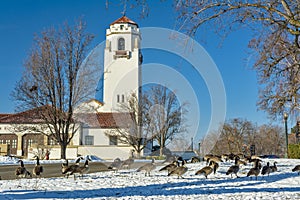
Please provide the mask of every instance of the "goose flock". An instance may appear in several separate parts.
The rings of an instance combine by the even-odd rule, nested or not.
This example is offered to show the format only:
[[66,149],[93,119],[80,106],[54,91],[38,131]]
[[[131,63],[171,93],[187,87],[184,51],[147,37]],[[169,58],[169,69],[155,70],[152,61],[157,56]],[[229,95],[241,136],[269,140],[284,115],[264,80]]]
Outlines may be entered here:
[[[239,178],[240,169],[244,166],[253,166],[246,172],[246,177],[250,178],[255,177],[256,181],[259,175],[265,176],[269,176],[269,174],[278,171],[276,161],[271,165],[269,161],[263,166],[264,161],[258,157],[253,156],[251,157],[230,154],[230,155],[223,154],[222,156],[209,154],[204,157],[202,162],[199,158],[192,158],[190,162],[197,166],[199,162],[199,168],[195,171],[194,176],[201,175],[208,179],[210,175],[218,173],[219,165],[228,166],[226,174],[233,178],[233,174],[237,178]],[[177,178],[184,178],[184,175],[189,169],[187,165],[187,161],[180,157],[174,157],[174,159],[165,160],[164,162],[156,162],[152,157],[152,161],[141,166],[134,171],[139,172],[145,172],[145,176],[151,176],[151,172],[155,170],[157,166],[162,167],[157,171],[160,172],[167,171],[166,176],[177,176]],[[69,164],[68,160],[64,160],[61,166],[61,173],[67,178],[71,175],[73,175],[75,181],[76,176],[81,178],[89,172],[89,157],[86,157],[83,165],[79,162],[85,158],[81,156],[74,161],[76,162],[70,165]],[[15,171],[16,178],[28,178],[33,176],[37,178],[41,178],[44,171],[43,167],[40,163],[39,157],[35,155],[36,163],[31,173],[27,170],[22,160],[17,161],[20,164]],[[117,173],[119,169],[127,170],[132,169],[132,166],[135,160],[132,157],[122,161],[120,158],[116,158],[107,168],[107,170],[111,170]],[[291,171],[300,174],[300,165],[296,165]]]
[[80,160],[81,160],[85,159],[82,157],[78,157],[75,162],[75,163],[69,166],[68,164],[68,160],[65,160],[65,163],[62,164],[62,174],[64,174],[68,179],[69,175],[73,175],[74,176],[74,180],[76,179],[76,175],[81,176],[79,177],[83,178],[83,175],[88,173],[89,171],[89,166],[88,162],[91,161],[89,157],[86,157],[86,159],[84,165],[82,166],[79,165]]

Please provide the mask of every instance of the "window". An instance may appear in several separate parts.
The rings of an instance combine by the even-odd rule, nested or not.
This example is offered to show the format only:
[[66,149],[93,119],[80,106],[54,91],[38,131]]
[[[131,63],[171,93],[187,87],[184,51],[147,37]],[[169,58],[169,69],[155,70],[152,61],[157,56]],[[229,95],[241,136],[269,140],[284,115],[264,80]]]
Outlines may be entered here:
[[85,145],[94,145],[94,136],[85,136]]
[[122,103],[126,102],[125,101],[125,98],[123,94],[122,96]]
[[118,143],[117,136],[109,136],[109,145],[117,145]]
[[31,147],[33,142],[33,140],[32,139],[28,139],[27,143],[28,141],[28,147]]
[[119,38],[118,41],[118,50],[125,50],[125,42],[124,38]]
[[120,25],[120,29],[123,30],[124,26],[125,25]]
[[120,97],[121,96],[117,95],[117,103],[121,102],[120,101]]
[[13,140],[12,141],[12,148],[17,148],[17,140],[15,139]]
[[56,145],[58,143],[53,139],[49,139],[49,145]]
[[10,140],[6,140],[6,144],[10,144]]
[[4,140],[2,138],[0,141],[0,144],[4,144]]

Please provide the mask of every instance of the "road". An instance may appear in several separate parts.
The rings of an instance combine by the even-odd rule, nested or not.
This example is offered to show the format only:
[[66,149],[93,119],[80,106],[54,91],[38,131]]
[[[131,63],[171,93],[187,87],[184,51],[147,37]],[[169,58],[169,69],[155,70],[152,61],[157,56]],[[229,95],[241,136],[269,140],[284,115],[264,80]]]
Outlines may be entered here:
[[[49,164],[42,164],[44,171],[42,177],[47,178],[54,177],[58,177],[62,176],[61,169],[61,163],[53,163]],[[0,175],[3,181],[4,180],[9,180],[16,179],[15,172],[16,168],[20,165],[1,165],[0,168]],[[101,163],[103,162],[90,162],[89,165],[90,169],[89,173],[105,171],[108,171],[107,166],[111,165],[110,164],[109,162]],[[32,169],[33,169],[35,165],[33,164],[25,164],[26,169],[30,172],[32,173]],[[131,168],[137,168],[145,163],[141,162],[137,162],[133,164]],[[83,163],[80,164],[83,165]]]

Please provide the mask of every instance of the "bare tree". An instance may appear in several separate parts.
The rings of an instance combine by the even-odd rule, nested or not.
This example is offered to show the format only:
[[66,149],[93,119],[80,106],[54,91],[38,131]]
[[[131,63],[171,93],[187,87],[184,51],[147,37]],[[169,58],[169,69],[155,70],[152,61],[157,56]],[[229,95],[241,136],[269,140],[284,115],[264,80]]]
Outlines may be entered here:
[[203,141],[214,147],[211,152],[206,152],[209,153],[219,154],[230,153],[236,153],[234,154],[242,153],[246,155],[251,155],[250,146],[253,145],[255,146],[255,153],[258,155],[270,154],[277,155],[284,155],[285,143],[283,132],[282,128],[278,126],[269,124],[264,124],[260,126],[255,125],[251,121],[239,119],[233,119],[227,121],[224,125],[220,127],[219,132],[220,134],[217,140],[212,144],[212,141],[208,141],[211,137],[215,137],[216,133],[214,132],[210,133],[207,137],[207,139]]
[[212,131],[203,138],[200,141],[200,152],[199,152],[201,156],[203,156],[207,154],[213,153],[214,154],[220,155],[225,152],[222,145],[215,145],[218,143],[219,139],[219,133],[216,131]]
[[170,141],[176,137],[176,134],[183,132],[185,130],[183,120],[185,110],[184,105],[179,105],[176,95],[162,86],[154,86],[144,91],[144,94],[140,98],[134,93],[132,93],[127,102],[120,104],[119,114],[116,113],[114,119],[118,125],[113,129],[106,132],[106,135],[117,137],[121,143],[130,145],[136,152],[140,156],[142,150],[145,149],[150,142],[156,141],[160,147],[160,155],[163,155],[163,150]]
[[[18,110],[25,110],[35,108],[37,112],[35,114],[42,120],[38,126],[25,127],[24,129],[30,129],[34,132],[38,132],[47,135],[59,143],[61,147],[61,158],[66,158],[66,150],[78,128],[78,124],[74,118],[73,112],[74,108],[84,101],[89,100],[94,93],[97,80],[93,76],[95,68],[85,65],[85,58],[88,52],[88,48],[93,36],[85,32],[85,25],[81,20],[72,27],[65,22],[64,26],[56,30],[53,28],[48,29],[35,37],[32,50],[25,64],[25,69],[22,78],[17,84],[11,96],[16,100]],[[27,116],[30,118],[35,116]]]
[[148,130],[150,130],[154,136],[155,141],[157,142],[160,147],[160,156],[164,155],[163,154],[163,150],[169,142],[171,142],[177,134],[183,133],[186,129],[185,121],[184,117],[186,113],[186,103],[184,102],[180,104],[176,97],[175,93],[169,90],[165,86],[157,85],[150,88],[144,96],[144,108],[147,112],[144,113],[144,117],[146,121],[143,125],[146,125]]
[[231,31],[242,27],[246,27],[251,29],[255,33],[255,37],[249,43],[249,47],[253,49],[256,53],[254,69],[257,71],[259,84],[261,82],[260,94],[258,104],[259,108],[266,111],[274,118],[286,111],[293,113],[299,108],[300,88],[300,42],[299,38],[300,34],[300,0],[235,0],[205,1],[200,0],[188,1],[177,0],[176,3],[176,8],[178,12],[179,18],[178,18],[180,29],[191,35],[195,35],[198,30],[204,27],[211,26],[218,34],[222,33],[225,35]]
[[284,155],[285,145],[285,138],[283,134],[284,132],[282,128],[278,126],[267,124],[269,125],[261,125],[258,129],[257,133],[255,136],[255,142],[252,144],[255,144],[256,148],[256,154],[261,155],[265,154],[272,155]]
[[142,116],[145,110],[143,108],[143,99],[139,99],[136,93],[132,93],[128,98],[128,102],[120,103],[120,107],[117,114],[115,112],[114,119],[116,122],[116,126],[115,128],[105,132],[105,134],[109,136],[113,136],[117,138],[117,140],[124,144],[130,145],[136,152],[138,157],[140,157],[142,152],[147,146],[148,142],[152,140],[153,135],[150,134],[149,127],[145,126],[142,126],[143,122]]
[[180,151],[191,150],[191,139],[190,139],[188,134],[185,133],[181,133],[177,135],[176,136],[168,146],[168,148],[172,151]]
[[221,147],[221,150],[218,150],[218,152],[225,153],[247,153],[247,147],[248,147],[252,144],[255,131],[255,126],[249,121],[241,119],[231,119],[233,120],[229,120],[221,127],[220,128],[220,135],[219,139],[216,144],[214,150],[215,151]]

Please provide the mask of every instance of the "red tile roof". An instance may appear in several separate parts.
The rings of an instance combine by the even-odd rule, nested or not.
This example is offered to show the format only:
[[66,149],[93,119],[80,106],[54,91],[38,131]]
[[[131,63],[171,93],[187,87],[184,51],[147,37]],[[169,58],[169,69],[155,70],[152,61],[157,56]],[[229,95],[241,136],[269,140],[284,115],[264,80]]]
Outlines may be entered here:
[[75,118],[79,121],[89,126],[89,127],[106,128],[111,128],[122,127],[127,126],[130,122],[131,124],[131,117],[129,113],[115,113],[109,112],[111,113],[76,113],[76,114]]
[[4,117],[6,117],[10,115],[12,114],[7,114],[9,113],[5,114],[7,113],[0,113],[0,119]]
[[100,127],[103,128],[109,128],[124,127],[129,126],[127,125],[131,123],[131,117],[130,113],[97,113],[98,122],[100,123]]
[[122,17],[116,20],[109,25],[112,25],[122,23],[127,23],[136,25],[138,28],[138,24],[125,16],[122,16]]
[[[130,113],[115,113],[111,112],[109,113],[74,113],[74,118],[78,121],[83,123],[90,127],[99,128],[109,128],[124,127],[131,123],[131,118]],[[43,107],[39,107],[41,108],[36,108],[22,112],[14,114],[0,114],[0,124],[21,124],[44,123],[45,121],[41,116],[40,112],[43,110]]]
[[38,107],[40,108],[36,108],[22,112],[14,114],[0,114],[0,123],[10,123],[8,124],[17,123],[43,123],[44,121],[41,117],[40,113],[43,109],[44,111],[44,107]]

